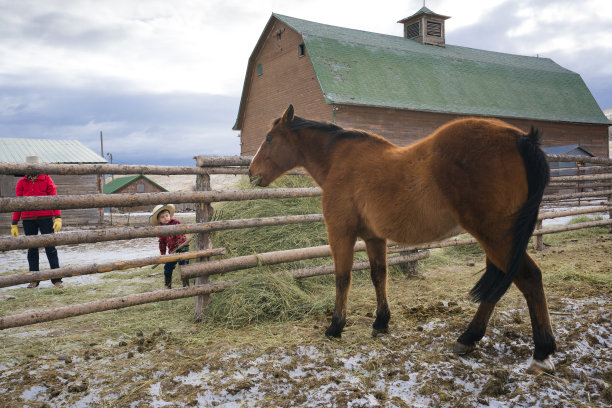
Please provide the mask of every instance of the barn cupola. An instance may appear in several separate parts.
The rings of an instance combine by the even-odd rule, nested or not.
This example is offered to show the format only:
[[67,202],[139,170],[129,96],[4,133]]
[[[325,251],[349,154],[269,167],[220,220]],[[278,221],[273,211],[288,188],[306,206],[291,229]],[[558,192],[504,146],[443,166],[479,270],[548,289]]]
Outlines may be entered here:
[[404,38],[414,40],[424,44],[433,45],[445,47],[445,29],[444,24],[446,19],[451,17],[438,14],[423,6],[419,11],[412,15],[397,22],[404,25]]

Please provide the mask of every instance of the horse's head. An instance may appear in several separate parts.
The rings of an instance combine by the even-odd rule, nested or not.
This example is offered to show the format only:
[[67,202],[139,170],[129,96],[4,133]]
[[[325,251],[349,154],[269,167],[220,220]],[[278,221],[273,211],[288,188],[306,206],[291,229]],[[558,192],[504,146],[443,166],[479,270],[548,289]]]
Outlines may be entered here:
[[298,165],[298,151],[295,144],[296,136],[295,131],[290,128],[290,124],[294,117],[294,110],[291,104],[286,110],[281,118],[275,120],[274,124],[267,134],[265,139],[262,143],[252,161],[249,168],[249,176],[252,183],[263,187],[267,186],[284,173],[290,170]]

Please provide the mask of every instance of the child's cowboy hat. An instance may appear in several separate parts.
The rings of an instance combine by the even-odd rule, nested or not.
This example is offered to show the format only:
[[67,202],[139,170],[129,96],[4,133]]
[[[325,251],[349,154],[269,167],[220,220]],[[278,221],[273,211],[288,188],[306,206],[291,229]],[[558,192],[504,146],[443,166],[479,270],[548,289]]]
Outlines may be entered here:
[[166,210],[169,211],[171,219],[174,215],[175,211],[175,206],[172,204],[166,204],[164,205],[158,205],[154,208],[152,213],[150,217],[149,216],[149,221],[151,225],[156,226],[160,224],[159,219],[158,221],[158,216],[161,212]]

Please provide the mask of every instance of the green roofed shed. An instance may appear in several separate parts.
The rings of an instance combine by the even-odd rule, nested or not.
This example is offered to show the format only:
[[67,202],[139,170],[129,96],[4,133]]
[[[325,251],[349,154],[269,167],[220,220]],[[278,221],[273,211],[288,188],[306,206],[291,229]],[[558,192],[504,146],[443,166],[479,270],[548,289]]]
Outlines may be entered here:
[[154,190],[160,192],[167,192],[168,190],[156,183],[154,181],[143,175],[133,175],[135,176],[117,177],[112,180],[104,185],[103,190],[103,194],[111,194],[116,193],[138,180],[142,183],[143,187],[143,191],[138,191],[138,187],[136,187],[136,191],[132,192],[145,192],[146,188],[144,187],[145,183],[152,185],[152,187],[147,190]]

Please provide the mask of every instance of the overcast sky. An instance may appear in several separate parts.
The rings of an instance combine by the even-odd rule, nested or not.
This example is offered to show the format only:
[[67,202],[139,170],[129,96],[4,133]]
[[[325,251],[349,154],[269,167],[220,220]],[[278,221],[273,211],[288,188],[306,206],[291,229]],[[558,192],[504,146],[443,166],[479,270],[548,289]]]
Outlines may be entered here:
[[[100,131],[104,131],[104,153],[111,152],[115,163],[138,164],[192,165],[194,155],[231,155],[240,153],[238,133],[231,130],[235,122],[248,59],[272,12],[322,23],[400,36],[403,28],[397,21],[414,13],[423,6],[423,0],[281,0],[241,1],[235,0],[157,0],[153,1],[119,0],[0,0],[0,137],[76,139],[100,153]],[[425,5],[435,12],[452,17],[446,23],[446,40],[448,44],[523,55],[548,57],[564,67],[580,74],[602,109],[612,109],[612,0],[428,0]]]

